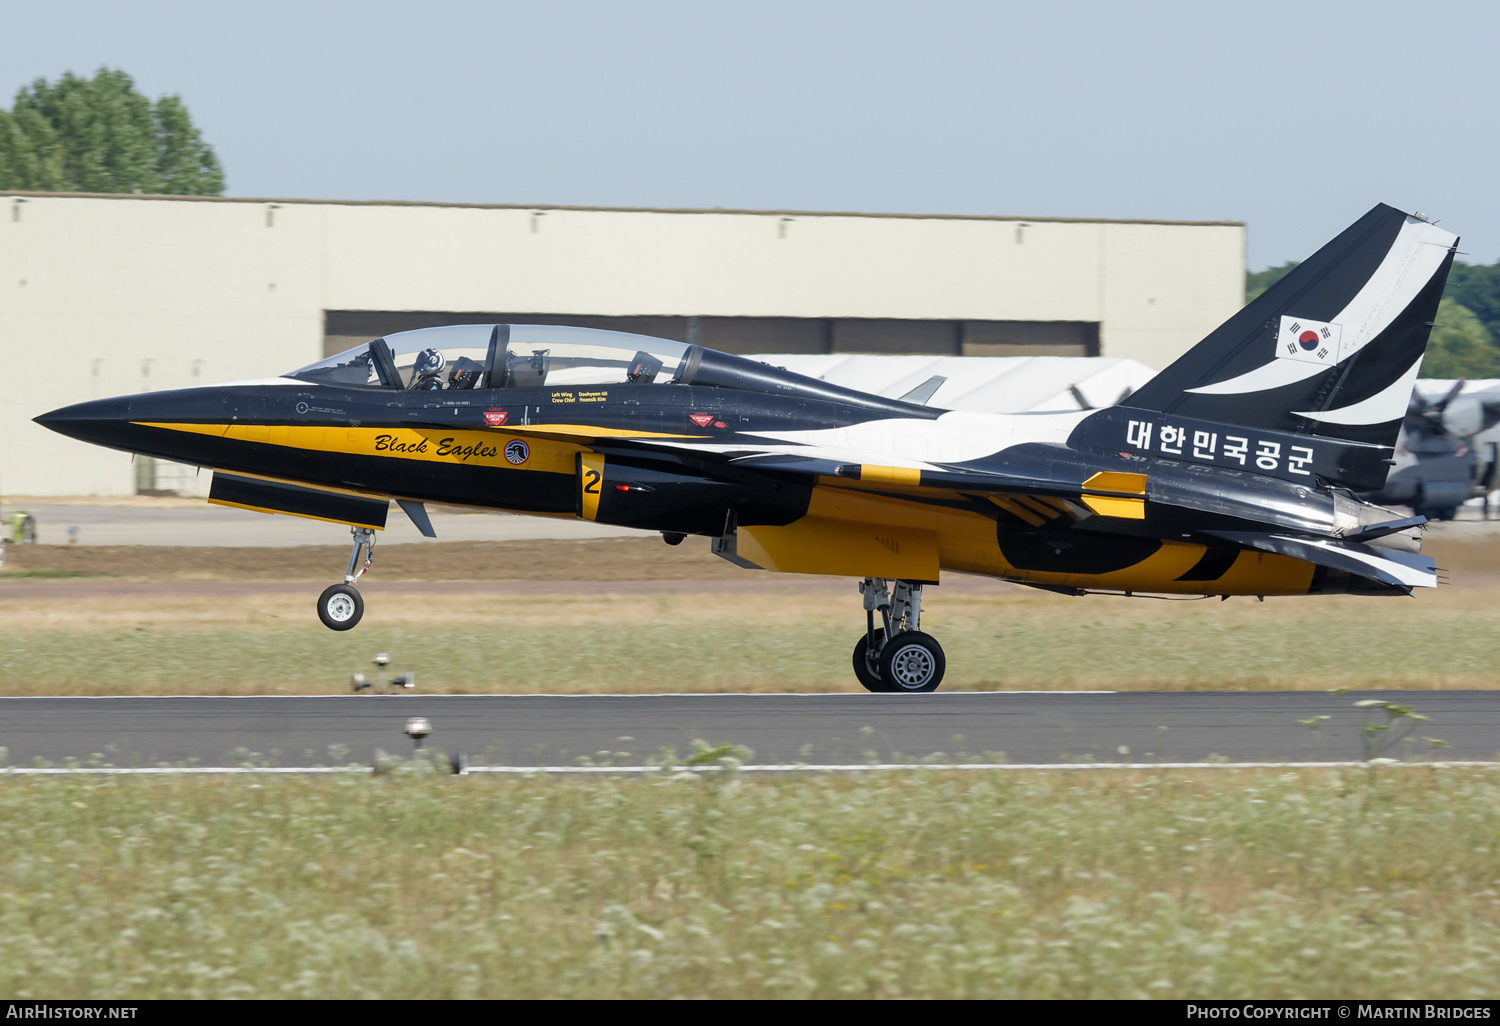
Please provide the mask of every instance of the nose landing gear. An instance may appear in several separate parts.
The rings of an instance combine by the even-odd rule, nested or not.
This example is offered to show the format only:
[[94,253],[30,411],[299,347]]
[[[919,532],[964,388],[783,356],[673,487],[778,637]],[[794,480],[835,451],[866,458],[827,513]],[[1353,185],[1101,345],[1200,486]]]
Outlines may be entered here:
[[[871,692],[930,692],[937,688],[943,677],[946,665],[945,656],[936,639],[920,631],[922,584],[901,580],[891,583],[885,579],[867,578],[859,583],[867,618],[867,631],[855,646],[852,662],[855,674],[861,685]],[[875,616],[879,612],[882,626],[877,627]]]
[[360,622],[365,608],[362,597],[354,585],[372,563],[375,534],[372,529],[355,527],[351,531],[353,542],[348,568],[342,584],[333,585],[324,590],[318,599],[317,610],[319,618],[326,627],[339,631],[349,630]]

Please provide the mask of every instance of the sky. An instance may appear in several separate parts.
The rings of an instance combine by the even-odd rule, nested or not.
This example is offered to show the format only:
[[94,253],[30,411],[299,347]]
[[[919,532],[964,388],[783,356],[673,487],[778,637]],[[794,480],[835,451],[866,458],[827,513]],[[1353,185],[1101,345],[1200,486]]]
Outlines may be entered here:
[[37,78],[123,68],[146,95],[179,94],[226,168],[227,195],[568,205],[807,210],[1246,221],[1251,270],[1305,257],[1378,201],[1426,214],[1461,235],[1469,262],[1500,261],[1500,138],[1487,114],[1500,82],[1500,4],[1467,2],[1077,2],[629,0],[334,2],[179,3],[84,0],[47,4],[0,0],[0,100]]

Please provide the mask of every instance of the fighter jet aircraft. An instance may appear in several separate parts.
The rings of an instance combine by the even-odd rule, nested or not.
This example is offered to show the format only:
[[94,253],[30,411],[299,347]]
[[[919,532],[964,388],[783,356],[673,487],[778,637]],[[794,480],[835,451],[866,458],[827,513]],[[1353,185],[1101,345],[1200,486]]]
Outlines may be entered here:
[[432,533],[423,502],[442,502],[658,530],[669,544],[704,535],[715,553],[744,567],[858,578],[866,617],[851,660],[857,681],[872,691],[931,692],[945,675],[945,652],[921,627],[924,588],[950,572],[988,575],[1055,592],[1229,597],[1331,593],[1404,594],[1436,584],[1432,560],[1419,554],[1422,516],[1404,516],[1354,497],[1383,485],[1457,240],[1423,218],[1379,205],[1151,380],[1112,407],[1014,415],[948,411],[921,403],[929,395],[882,398],[699,346],[618,332],[519,324],[446,326],[391,334],[277,378],[86,402],[36,418],[51,429],[98,445],[214,469],[210,502],[350,524],[354,542],[346,575],[318,597],[318,615],[335,631],[358,624],[365,606],[357,587],[393,497],[426,535]]

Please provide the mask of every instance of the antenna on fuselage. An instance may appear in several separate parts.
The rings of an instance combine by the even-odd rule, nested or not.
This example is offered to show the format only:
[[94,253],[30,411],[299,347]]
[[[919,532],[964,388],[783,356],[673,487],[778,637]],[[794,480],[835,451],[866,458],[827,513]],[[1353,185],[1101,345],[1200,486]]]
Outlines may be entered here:
[[936,375],[899,397],[900,401],[912,403],[918,405],[925,405],[948,379],[944,376]]

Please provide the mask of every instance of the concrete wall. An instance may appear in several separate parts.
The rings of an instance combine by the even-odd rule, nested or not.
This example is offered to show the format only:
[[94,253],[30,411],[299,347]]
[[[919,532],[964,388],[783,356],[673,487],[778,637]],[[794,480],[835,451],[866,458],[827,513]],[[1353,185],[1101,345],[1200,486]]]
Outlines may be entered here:
[[706,211],[657,211],[23,194],[0,197],[0,346],[9,384],[0,397],[0,492],[11,494],[124,494],[136,488],[128,457],[63,439],[29,423],[39,412],[88,398],[283,373],[322,356],[325,311],[527,311],[598,316],[752,317],[1097,322],[1101,355],[1130,357],[1160,369],[1242,304],[1244,228],[1236,223],[1191,224]]

